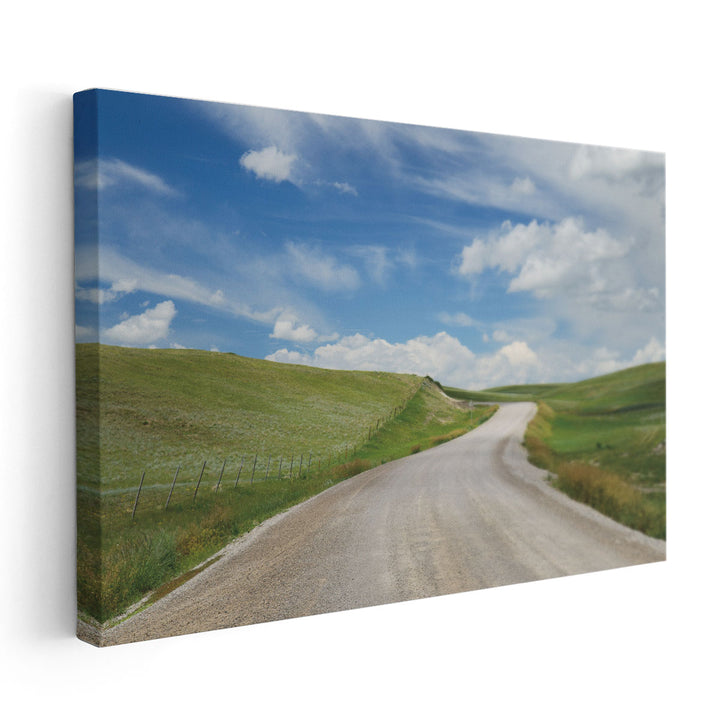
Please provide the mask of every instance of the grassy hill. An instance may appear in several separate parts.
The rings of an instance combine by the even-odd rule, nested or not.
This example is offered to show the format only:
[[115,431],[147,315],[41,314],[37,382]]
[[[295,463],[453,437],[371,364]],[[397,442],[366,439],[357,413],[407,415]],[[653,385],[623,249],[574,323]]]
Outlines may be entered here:
[[[148,482],[170,481],[178,464],[199,469],[203,461],[208,461],[208,471],[219,472],[224,459],[228,469],[239,465],[242,457],[258,453],[261,458],[312,454],[317,457],[336,454],[366,439],[371,427],[375,432],[390,414],[405,406],[421,385],[421,377],[375,372],[332,371],[196,350],[147,350],[82,344],[77,346],[78,478],[82,486],[106,489],[134,486],[146,470]],[[96,463],[98,445],[100,449],[101,468]]]
[[494,388],[476,393],[445,389],[448,394],[468,400],[491,400],[495,402],[529,400],[538,402],[539,412],[528,428],[525,441],[532,462],[555,473],[554,483],[560,489],[628,525],[656,537],[665,537],[666,421],[665,396],[665,362],[644,365],[575,383]]
[[431,379],[390,373],[323,370],[203,351],[132,349],[93,344],[76,345],[78,492],[78,607],[83,618],[101,623],[123,611],[150,591],[163,592],[163,585],[181,577],[236,537],[271,516],[360,471],[444,441],[467,431],[492,415],[493,408],[473,413],[449,401]]

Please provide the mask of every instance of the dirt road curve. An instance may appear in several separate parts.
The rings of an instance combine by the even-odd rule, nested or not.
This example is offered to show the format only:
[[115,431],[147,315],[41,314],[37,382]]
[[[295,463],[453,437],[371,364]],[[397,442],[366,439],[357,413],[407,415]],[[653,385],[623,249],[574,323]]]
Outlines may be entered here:
[[629,530],[547,487],[541,472],[528,464],[519,441],[536,408],[531,403],[504,405],[490,421],[463,437],[430,450],[376,468],[344,482],[264,524],[224,549],[223,558],[151,607],[105,633],[102,644],[107,645],[368,606],[657,561],[665,559],[665,544]]

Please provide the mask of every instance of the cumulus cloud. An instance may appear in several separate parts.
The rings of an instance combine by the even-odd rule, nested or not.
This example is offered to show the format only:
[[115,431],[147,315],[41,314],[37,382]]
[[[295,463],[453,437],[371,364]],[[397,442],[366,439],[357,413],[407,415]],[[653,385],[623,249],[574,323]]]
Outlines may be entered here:
[[158,303],[154,308],[150,308],[141,314],[129,317],[104,332],[104,339],[110,342],[125,345],[146,345],[167,337],[171,323],[176,314],[175,304],[170,300]]
[[646,346],[638,350],[633,359],[632,365],[664,361],[665,357],[665,348],[653,336]]
[[273,331],[269,337],[277,339],[286,340],[298,343],[307,343],[316,340],[318,336],[317,332],[311,328],[308,324],[301,323],[296,315],[292,311],[284,310],[278,317],[275,322]]
[[636,259],[629,256],[635,246],[632,238],[620,240],[603,229],[587,230],[581,218],[568,217],[557,223],[539,223],[535,220],[527,224],[504,222],[499,231],[484,237],[476,237],[471,244],[463,248],[456,264],[456,272],[461,276],[472,278],[489,269],[499,270],[512,276],[508,285],[508,292],[529,292],[539,298],[561,298],[584,301],[600,309],[619,311],[655,311],[662,305],[660,288],[636,286],[636,276],[640,269],[635,266]]
[[239,160],[240,165],[260,178],[278,183],[283,181],[290,180],[293,165],[297,158],[297,155],[284,153],[274,146],[270,146],[260,150],[252,150],[245,153]]
[[381,338],[370,338],[361,334],[344,337],[337,342],[318,347],[312,353],[295,351],[284,348],[268,356],[268,360],[336,369],[375,370],[422,375],[430,375],[444,384],[480,388],[507,382],[524,382],[532,372],[538,370],[539,360],[534,351],[524,342],[516,341],[499,349],[496,353],[482,356],[474,353],[457,339],[445,332],[440,332],[433,336],[420,336],[404,342],[393,343]]
[[511,366],[516,367],[526,367],[533,366],[538,364],[538,358],[535,352],[523,341],[514,341],[498,350],[498,355],[507,359]]

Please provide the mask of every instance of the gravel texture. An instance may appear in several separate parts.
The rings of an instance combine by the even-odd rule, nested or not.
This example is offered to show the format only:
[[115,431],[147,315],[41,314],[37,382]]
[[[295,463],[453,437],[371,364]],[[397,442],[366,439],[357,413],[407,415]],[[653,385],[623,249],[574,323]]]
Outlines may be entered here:
[[532,402],[503,405],[492,419],[467,435],[422,453],[382,465],[339,484],[263,524],[225,548],[217,562],[150,607],[101,634],[100,645],[110,645],[376,605],[665,560],[665,543],[624,527],[552,489],[545,480],[546,473],[528,464],[521,443],[524,429],[536,410]]

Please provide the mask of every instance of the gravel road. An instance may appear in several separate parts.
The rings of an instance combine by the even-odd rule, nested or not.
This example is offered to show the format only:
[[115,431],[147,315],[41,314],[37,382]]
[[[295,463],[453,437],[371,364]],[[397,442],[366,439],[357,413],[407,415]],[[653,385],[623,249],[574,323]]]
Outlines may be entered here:
[[462,437],[422,453],[388,463],[343,482],[263,524],[224,548],[221,559],[149,608],[102,634],[103,646],[368,606],[665,560],[665,544],[628,529],[551,489],[544,480],[545,473],[528,464],[520,443],[525,429],[536,408],[531,402],[503,405],[490,421]]

